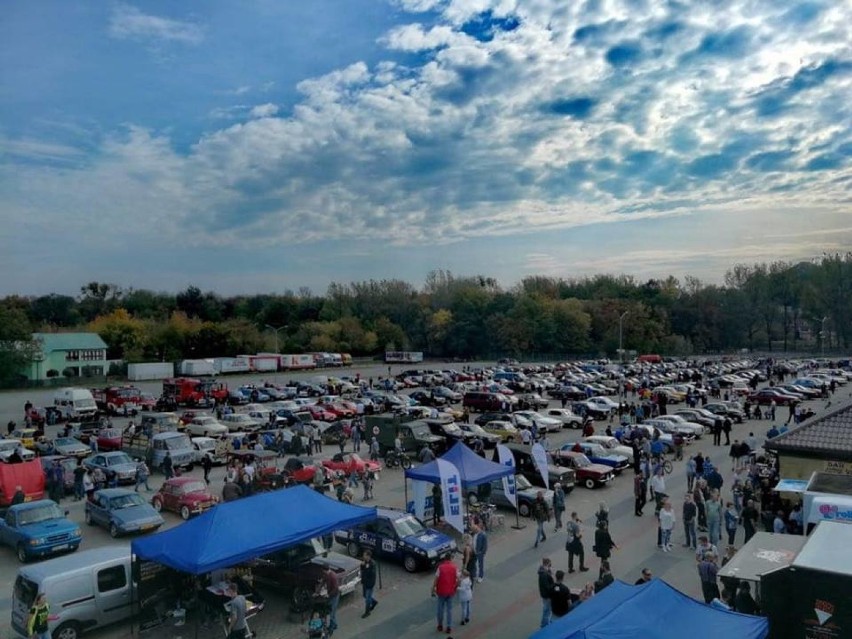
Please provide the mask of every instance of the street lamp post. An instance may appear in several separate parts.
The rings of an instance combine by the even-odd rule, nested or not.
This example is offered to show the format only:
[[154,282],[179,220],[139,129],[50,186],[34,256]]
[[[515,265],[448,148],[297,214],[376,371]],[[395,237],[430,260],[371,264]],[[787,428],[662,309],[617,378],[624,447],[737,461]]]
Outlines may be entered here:
[[629,311],[624,311],[619,317],[619,351],[620,361],[624,361],[623,352],[623,321],[625,317],[629,314]]
[[279,332],[288,328],[288,326],[286,325],[279,327],[275,327],[265,323],[265,327],[273,331],[275,336],[275,350],[276,354],[280,354],[279,343]]
[[820,336],[821,348],[821,357],[825,357],[825,323],[829,317],[825,316],[820,320],[821,324]]

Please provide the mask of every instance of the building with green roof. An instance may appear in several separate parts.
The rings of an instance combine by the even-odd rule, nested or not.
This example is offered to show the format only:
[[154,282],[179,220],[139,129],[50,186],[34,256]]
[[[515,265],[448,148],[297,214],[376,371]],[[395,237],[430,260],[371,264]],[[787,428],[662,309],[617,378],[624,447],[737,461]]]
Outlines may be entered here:
[[30,380],[35,381],[72,377],[102,377],[108,372],[107,345],[97,333],[33,333],[32,338],[36,348],[28,376]]

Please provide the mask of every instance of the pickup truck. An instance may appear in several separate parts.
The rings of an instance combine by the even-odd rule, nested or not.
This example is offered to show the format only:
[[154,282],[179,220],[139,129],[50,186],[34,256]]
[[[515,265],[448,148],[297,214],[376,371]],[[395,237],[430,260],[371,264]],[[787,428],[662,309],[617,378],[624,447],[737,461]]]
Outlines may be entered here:
[[0,521],[0,543],[14,548],[18,559],[23,563],[35,557],[42,557],[67,551],[72,552],[77,550],[82,538],[80,527],[66,518],[67,511],[62,511],[54,501],[44,499],[11,506],[3,512]]

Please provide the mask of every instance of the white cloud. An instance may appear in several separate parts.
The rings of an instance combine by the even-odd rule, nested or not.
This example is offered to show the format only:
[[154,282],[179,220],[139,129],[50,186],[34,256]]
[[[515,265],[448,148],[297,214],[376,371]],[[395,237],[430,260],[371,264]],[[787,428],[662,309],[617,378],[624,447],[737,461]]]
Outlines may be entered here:
[[174,42],[193,45],[199,44],[204,38],[203,29],[197,24],[187,21],[183,21],[146,14],[133,6],[125,4],[117,4],[113,10],[109,25],[109,34],[114,38],[144,41],[167,42]]
[[265,118],[274,116],[278,113],[279,109],[277,105],[270,103],[258,105],[251,109],[249,113],[251,118]]

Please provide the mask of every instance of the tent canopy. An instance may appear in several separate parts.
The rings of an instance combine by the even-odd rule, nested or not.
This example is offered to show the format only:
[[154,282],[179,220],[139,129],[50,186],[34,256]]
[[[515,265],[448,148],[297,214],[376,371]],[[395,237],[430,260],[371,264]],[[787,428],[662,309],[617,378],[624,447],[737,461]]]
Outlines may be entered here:
[[[455,445],[440,458],[455,465],[459,472],[463,486],[468,487],[477,486],[514,473],[514,468],[482,458],[461,442]],[[437,460],[422,466],[405,471],[405,476],[412,479],[436,483],[440,483],[440,475]]]
[[695,635],[698,628],[705,636],[736,637],[740,639],[764,639],[768,634],[768,622],[765,618],[718,610],[690,598],[657,578],[642,586],[632,586],[616,581],[568,614],[532,635],[529,639],[624,639],[638,637],[645,639],[680,639]]
[[325,496],[305,486],[296,487],[264,493],[219,505],[196,518],[174,528],[146,537],[135,539],[132,543],[132,552],[139,558],[159,563],[190,574],[200,574],[232,566],[318,536],[376,518],[376,509],[345,504]]

